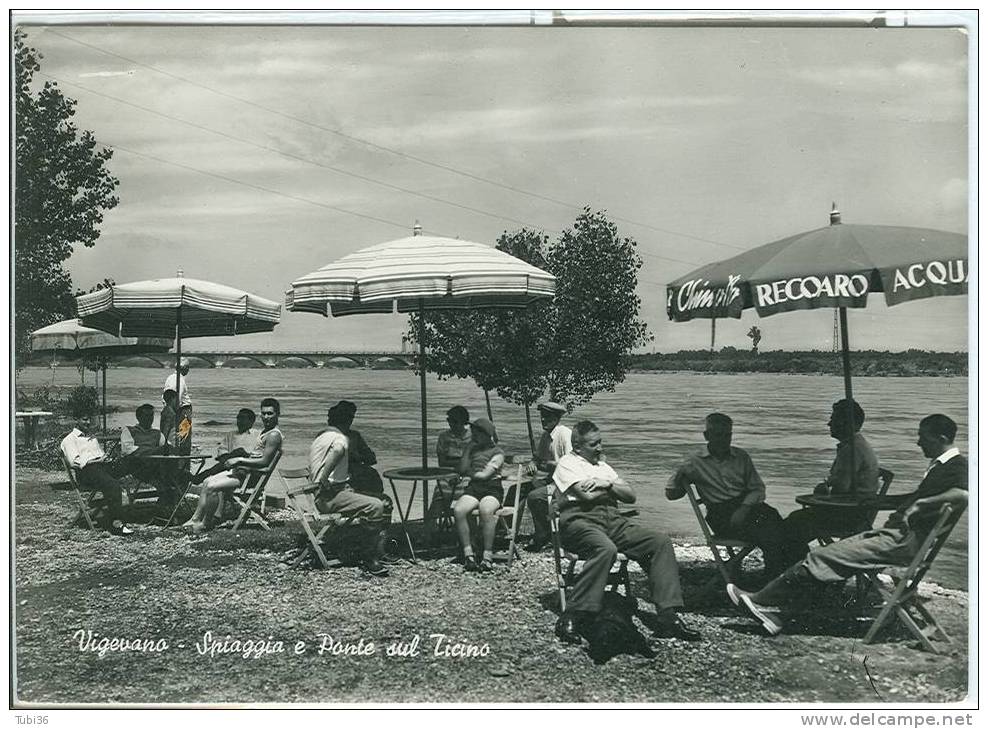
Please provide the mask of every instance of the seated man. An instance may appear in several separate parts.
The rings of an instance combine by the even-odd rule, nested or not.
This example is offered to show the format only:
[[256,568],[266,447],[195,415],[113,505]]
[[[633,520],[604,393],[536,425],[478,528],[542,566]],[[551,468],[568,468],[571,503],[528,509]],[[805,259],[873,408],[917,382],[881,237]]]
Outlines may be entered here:
[[321,486],[315,501],[318,512],[325,514],[338,514],[344,517],[358,517],[367,521],[371,530],[364,545],[363,568],[373,576],[388,576],[388,569],[378,561],[383,551],[384,531],[386,524],[391,521],[384,502],[381,498],[355,492],[350,484],[349,451],[350,443],[342,428],[353,420],[349,409],[336,406],[329,409],[327,417],[327,428],[318,435],[310,447],[308,475],[311,483]]
[[78,484],[82,489],[101,492],[103,499],[103,507],[101,511],[103,526],[114,535],[128,535],[134,533],[123,523],[121,486],[111,473],[106,455],[96,438],[91,435],[94,425],[92,415],[87,415],[77,420],[76,427],[60,442],[60,450],[75,471]]
[[558,403],[548,401],[538,404],[538,408],[543,431],[536,449],[533,462],[529,464],[527,472],[530,477],[538,471],[546,473],[548,477],[534,479],[526,502],[533,520],[535,532],[531,543],[525,549],[531,552],[539,551],[550,542],[549,511],[550,494],[555,487],[551,479],[558,460],[572,450],[571,440],[572,430],[559,422],[566,413],[566,408]]
[[666,487],[667,499],[675,500],[683,497],[689,484],[694,483],[707,508],[706,519],[712,530],[720,536],[741,539],[755,544],[762,549],[766,576],[773,577],[779,575],[798,558],[798,547],[791,544],[783,529],[783,520],[777,511],[765,503],[765,486],[746,451],[731,445],[733,421],[722,413],[712,413],[706,417],[704,435],[707,445],[705,450],[690,457],[671,477]]
[[225,461],[227,470],[209,477],[203,484],[195,514],[184,526],[190,527],[197,534],[212,528],[215,515],[222,512],[223,495],[238,488],[251,476],[251,472],[267,467],[282,447],[283,437],[278,425],[280,414],[280,403],[274,397],[261,400],[260,415],[264,426],[256,441],[254,448],[248,456],[236,456]]
[[130,474],[142,481],[156,485],[168,491],[174,488],[174,467],[169,465],[147,460],[142,460],[142,456],[166,454],[168,450],[164,435],[158,430],[153,428],[154,408],[151,404],[146,403],[139,406],[136,411],[137,425],[122,427],[120,437],[120,446],[122,459],[119,464],[118,475]]
[[556,635],[566,642],[580,642],[580,631],[585,631],[594,617],[601,609],[609,572],[619,551],[639,563],[648,576],[653,601],[657,609],[657,636],[699,641],[700,633],[685,626],[678,614],[683,604],[678,568],[672,543],[668,536],[640,526],[618,513],[618,503],[635,503],[636,493],[602,458],[603,450],[600,430],[591,421],[583,420],[575,425],[572,436],[572,452],[560,458],[552,478],[560,494],[560,537],[563,547],[586,560],[583,569],[578,575],[567,611],[556,622]]
[[342,433],[348,438],[348,454],[350,485],[355,492],[370,495],[384,500],[389,508],[391,501],[383,495],[384,487],[380,474],[373,467],[377,462],[376,455],[366,442],[361,433],[352,427],[352,425],[358,407],[353,402],[342,400],[332,408],[339,411],[339,417],[334,419]]
[[918,444],[931,463],[917,490],[903,497],[903,502],[880,529],[871,529],[831,544],[811,550],[807,557],[757,592],[749,594],[733,585],[727,585],[728,595],[735,604],[742,604],[763,626],[770,635],[778,634],[783,626],[777,610],[792,596],[827,583],[841,582],[861,571],[908,565],[915,556],[938,517],[938,513],[943,503],[961,507],[967,503],[968,475],[968,461],[953,444],[957,428],[955,423],[945,415],[935,414],[923,418],[919,423]]
[[228,470],[227,462],[230,458],[247,456],[256,447],[259,432],[252,427],[256,421],[256,414],[250,408],[241,408],[236,417],[236,430],[228,431],[217,445],[216,452],[217,463],[213,466],[196,474],[191,480],[193,484],[200,484],[210,476]]
[[[851,401],[854,414],[853,426],[848,416],[847,399],[834,402],[828,424],[831,436],[838,441],[836,456],[827,479],[816,486],[814,492],[818,494],[836,495],[845,494],[857,497],[873,496],[879,487],[879,462],[866,438],[859,432],[865,419],[864,411],[856,401]],[[804,545],[821,535],[838,536],[848,536],[871,528],[870,514],[867,509],[855,509],[839,507],[814,507],[795,510],[785,520],[784,525],[789,535],[797,542]],[[853,438],[854,463],[851,463],[851,442]],[[804,557],[807,551],[804,547],[799,557]]]

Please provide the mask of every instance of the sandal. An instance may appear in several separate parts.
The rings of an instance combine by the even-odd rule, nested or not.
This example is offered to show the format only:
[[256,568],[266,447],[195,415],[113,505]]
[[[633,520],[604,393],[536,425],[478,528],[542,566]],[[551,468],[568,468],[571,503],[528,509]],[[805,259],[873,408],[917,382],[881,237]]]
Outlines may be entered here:
[[493,572],[493,563],[489,560],[483,560],[479,562],[476,568],[478,572]]

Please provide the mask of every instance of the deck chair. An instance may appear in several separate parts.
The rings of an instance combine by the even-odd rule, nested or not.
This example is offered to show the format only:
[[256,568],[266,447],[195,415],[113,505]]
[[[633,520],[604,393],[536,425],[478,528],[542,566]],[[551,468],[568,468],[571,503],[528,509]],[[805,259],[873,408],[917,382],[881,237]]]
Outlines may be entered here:
[[[75,469],[60,450],[59,453],[68,478],[69,490],[74,494],[79,510],[90,530],[95,531],[96,528],[90,513],[95,495],[96,491],[92,490],[88,490],[88,496],[84,498],[80,489]],[[77,520],[78,514],[73,521]]]
[[[690,483],[686,489],[686,493],[700,527],[706,543],[713,555],[715,563],[719,573],[725,584],[734,583],[743,566],[744,560],[757,546],[740,539],[719,536],[715,534],[707,522],[705,514],[701,508],[704,502],[694,483]],[[705,589],[713,589],[717,583],[716,575],[705,585]],[[721,548],[726,554],[726,558],[721,552]]]
[[[532,460],[530,456],[508,456],[505,460],[505,467],[518,467],[510,469],[512,478],[502,485],[507,486],[506,494],[513,494],[512,504],[502,505],[494,514],[498,521],[498,527],[504,529],[508,537],[507,567],[510,569],[514,558],[522,559],[516,543],[518,527],[521,517],[521,508],[520,495],[524,484],[531,479],[524,475],[525,465]],[[475,509],[470,515],[477,515],[480,509]]]
[[[550,532],[553,549],[555,571],[561,611],[565,612],[567,608],[566,589],[573,587],[579,575],[578,564],[581,560],[577,554],[565,550],[561,545],[558,504],[550,503]],[[624,586],[625,598],[635,606],[637,601],[633,596],[628,568],[629,561],[626,555],[619,552],[615,558],[614,564],[609,575],[605,589],[609,588],[616,592],[619,587]],[[635,516],[640,512],[632,509],[619,512],[625,517]]]
[[878,578],[881,571],[865,571],[860,573],[883,600],[883,605],[864,638],[865,643],[874,643],[881,630],[898,620],[917,638],[923,648],[933,653],[940,653],[931,641],[935,639],[941,639],[948,643],[952,643],[951,639],[918,597],[918,590],[922,580],[963,514],[965,507],[953,508],[946,504],[941,508],[939,517],[910,564],[901,575],[888,574],[892,579],[893,587],[889,587]]
[[323,548],[324,539],[333,531],[344,526],[367,523],[365,519],[354,516],[346,517],[339,514],[320,514],[316,508],[314,500],[321,487],[309,481],[307,468],[291,469],[281,468],[277,470],[286,483],[286,498],[302,527],[307,539],[307,545],[291,560],[290,567],[296,567],[311,555],[315,557],[323,568],[342,566],[339,559],[328,560]]
[[[231,530],[235,531],[242,527],[248,519],[259,525],[265,530],[271,530],[266,517],[254,507],[263,503],[264,490],[282,455],[282,451],[278,449],[268,466],[262,469],[252,469],[245,479],[241,488],[233,491],[231,495],[235,503],[241,507],[240,513],[235,520]],[[262,500],[258,504],[258,499]]]

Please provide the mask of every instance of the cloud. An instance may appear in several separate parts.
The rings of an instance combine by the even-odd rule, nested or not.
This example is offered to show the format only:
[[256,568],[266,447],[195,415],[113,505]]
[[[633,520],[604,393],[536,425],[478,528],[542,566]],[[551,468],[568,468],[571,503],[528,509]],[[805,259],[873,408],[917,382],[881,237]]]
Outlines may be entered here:
[[967,66],[966,59],[938,63],[914,59],[910,59],[894,64],[859,64],[840,66],[823,66],[798,69],[791,72],[795,78],[815,84],[835,88],[848,89],[860,87],[862,91],[873,93],[876,86],[885,88],[898,87],[905,83],[926,82],[934,83],[949,82],[955,83],[963,79]]

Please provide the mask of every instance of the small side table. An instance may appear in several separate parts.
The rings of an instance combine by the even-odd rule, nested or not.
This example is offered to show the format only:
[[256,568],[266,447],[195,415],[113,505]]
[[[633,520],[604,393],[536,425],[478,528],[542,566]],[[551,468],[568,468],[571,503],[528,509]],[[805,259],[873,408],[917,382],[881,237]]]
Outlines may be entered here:
[[[406,539],[413,563],[418,561],[406,526],[415,497],[419,482],[422,482],[423,510],[423,520],[427,518],[429,507],[428,490],[428,482],[445,480],[458,474],[455,470],[446,468],[436,468],[406,467],[407,468],[392,469],[384,472],[383,476],[389,480],[394,497],[394,504],[398,511],[402,529]],[[398,495],[396,484],[400,481],[412,482],[412,489],[404,510]]]

